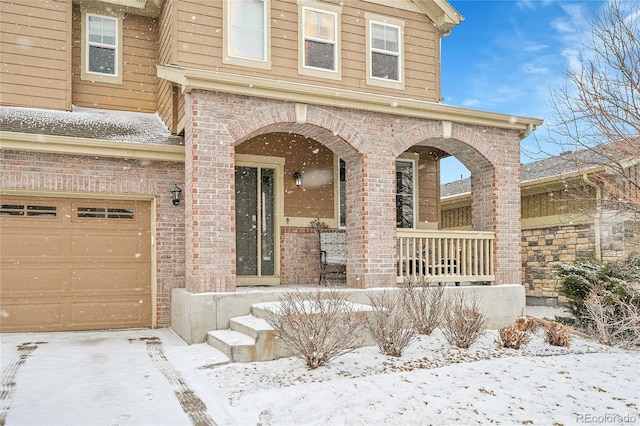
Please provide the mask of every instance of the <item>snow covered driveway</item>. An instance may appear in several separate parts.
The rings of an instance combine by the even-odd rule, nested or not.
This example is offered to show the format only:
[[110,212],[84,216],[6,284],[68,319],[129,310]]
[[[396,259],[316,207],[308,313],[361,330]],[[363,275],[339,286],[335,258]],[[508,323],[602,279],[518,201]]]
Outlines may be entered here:
[[201,350],[219,358],[218,352],[200,346],[190,347],[171,331],[138,329],[139,330],[86,332],[2,334],[2,388],[0,392],[0,424],[19,425],[214,425],[205,405],[173,366],[168,353],[181,360],[181,351],[188,351],[187,356],[197,357]]

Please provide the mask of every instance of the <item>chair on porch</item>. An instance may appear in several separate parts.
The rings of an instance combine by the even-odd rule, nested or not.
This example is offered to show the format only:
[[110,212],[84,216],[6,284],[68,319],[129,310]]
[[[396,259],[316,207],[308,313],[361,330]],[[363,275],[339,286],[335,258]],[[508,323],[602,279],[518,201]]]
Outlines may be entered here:
[[320,270],[319,285],[323,284],[328,285],[327,279],[336,280],[343,280],[346,274],[344,269],[346,265],[346,234],[343,232],[325,232],[319,231],[320,251]]

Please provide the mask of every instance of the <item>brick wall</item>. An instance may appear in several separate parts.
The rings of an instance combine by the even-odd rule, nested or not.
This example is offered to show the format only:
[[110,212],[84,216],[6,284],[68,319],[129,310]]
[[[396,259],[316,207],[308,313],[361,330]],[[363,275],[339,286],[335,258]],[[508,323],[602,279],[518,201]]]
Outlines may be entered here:
[[[319,233],[317,229],[309,228],[292,228],[284,227],[281,231],[281,285],[318,285],[320,273],[320,258]],[[322,232],[344,232],[344,230],[325,230]]]
[[173,206],[170,192],[174,184],[183,185],[184,175],[183,164],[177,163],[98,158],[86,156],[77,156],[1,150],[0,155],[0,174],[2,178],[0,186],[4,189],[31,191],[64,192],[71,198],[78,195],[89,196],[93,195],[142,196],[155,197],[156,218],[156,242],[157,312],[156,319],[158,327],[168,327],[170,322],[170,294],[172,288],[184,287],[185,274],[184,261],[184,202],[179,206]]

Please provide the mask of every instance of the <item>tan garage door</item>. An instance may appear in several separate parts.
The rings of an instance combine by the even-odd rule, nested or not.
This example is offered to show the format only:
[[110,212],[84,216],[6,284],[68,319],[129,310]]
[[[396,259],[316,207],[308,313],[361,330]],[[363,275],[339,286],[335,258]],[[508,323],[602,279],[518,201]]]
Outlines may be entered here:
[[143,327],[150,326],[152,314],[151,291],[151,260],[150,203],[142,201],[121,201],[3,196],[0,200],[0,275],[1,286],[0,331],[7,332],[81,330]]

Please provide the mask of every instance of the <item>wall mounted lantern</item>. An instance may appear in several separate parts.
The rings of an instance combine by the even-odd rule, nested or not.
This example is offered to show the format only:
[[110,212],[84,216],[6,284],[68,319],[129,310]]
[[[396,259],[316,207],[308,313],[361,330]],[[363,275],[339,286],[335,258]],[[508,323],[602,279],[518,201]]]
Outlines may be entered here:
[[298,171],[297,171],[293,173],[293,178],[297,187],[300,188],[302,187],[302,176],[300,172]]
[[176,206],[180,204],[180,195],[182,191],[176,184],[171,191],[172,197],[172,201],[173,205],[177,205]]

